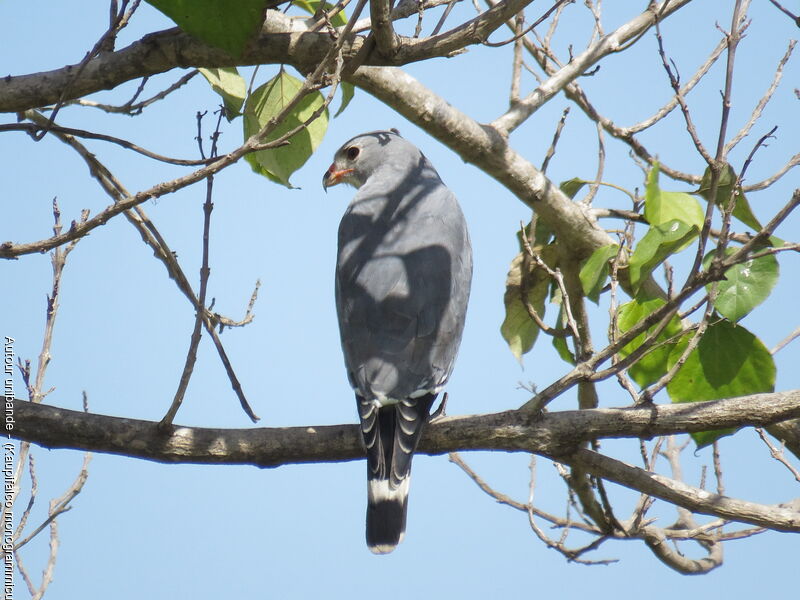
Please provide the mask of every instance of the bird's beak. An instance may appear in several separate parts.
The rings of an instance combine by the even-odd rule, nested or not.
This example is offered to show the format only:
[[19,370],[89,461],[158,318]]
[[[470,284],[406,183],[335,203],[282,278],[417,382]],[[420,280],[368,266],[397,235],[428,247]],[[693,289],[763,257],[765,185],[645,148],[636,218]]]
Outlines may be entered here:
[[323,176],[323,180],[322,182],[323,188],[326,192],[328,187],[336,185],[342,182],[345,177],[353,172],[353,168],[338,170],[334,162],[328,169]]

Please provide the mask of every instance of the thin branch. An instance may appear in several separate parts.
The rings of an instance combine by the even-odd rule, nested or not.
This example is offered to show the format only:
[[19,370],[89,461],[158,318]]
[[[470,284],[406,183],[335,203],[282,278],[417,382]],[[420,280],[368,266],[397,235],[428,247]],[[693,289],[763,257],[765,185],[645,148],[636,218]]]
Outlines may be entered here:
[[[216,322],[212,320],[206,308],[200,304],[187,278],[166,241],[141,207],[135,205],[132,210],[127,210],[123,214],[134,225],[144,241],[152,248],[156,257],[163,263],[169,274],[196,310],[204,314],[204,324],[213,342],[231,383],[233,389],[244,411],[254,423],[259,419],[250,406],[226,352],[215,329]],[[118,179],[90,152],[72,136],[53,131],[53,135],[73,148],[84,160],[102,188],[117,203],[121,203],[131,195]],[[44,118],[34,111],[29,111],[28,116],[34,120]],[[75,245],[73,240],[68,247]]]
[[696,513],[706,514],[765,527],[779,531],[800,531],[800,512],[778,506],[768,506],[710,493],[706,491],[657,474],[648,472],[641,469],[586,449],[580,449],[568,457],[562,458],[566,462],[580,465],[595,475],[632,489],[644,492]]
[[77,66],[75,70],[70,74],[70,78],[62,89],[55,106],[51,112],[48,124],[38,133],[33,136],[36,141],[41,140],[47,133],[51,124],[53,124],[60,109],[68,98],[73,84],[79,78],[90,61],[102,51],[107,51],[110,45],[113,49],[113,41],[120,30],[125,27],[139,4],[139,0],[134,0],[130,10],[126,13],[127,6],[130,0],[123,0],[119,12],[111,20],[109,27]]
[[7,131],[22,131],[34,136],[39,132],[46,131],[70,135],[75,137],[105,141],[112,143],[158,161],[179,166],[198,166],[211,164],[214,159],[186,160],[169,157],[155,153],[126,140],[112,136],[73,128],[59,126],[51,123],[48,127],[45,123],[13,123],[11,124],[0,124],[0,133]]
[[[670,100],[650,117],[636,124],[629,127],[620,129],[620,133],[619,137],[623,137],[643,131],[656,124],[673,111],[679,105],[678,95],[674,95]],[[680,96],[685,98],[690,91],[697,85],[716,62],[726,47],[726,42],[723,38],[711,52],[705,62],[697,69],[693,75],[683,86],[680,90]]]
[[[520,83],[521,79],[523,58],[522,57],[522,40],[519,38],[515,40],[512,59],[512,66],[511,85],[509,95],[509,106],[520,100]],[[519,34],[522,30],[524,23],[524,13],[522,12],[515,15],[515,33]]]
[[[36,474],[34,454],[28,454],[28,470],[30,481],[30,494],[27,505],[22,514],[13,535],[13,540],[17,540],[25,529],[36,499],[38,491],[38,480]],[[3,507],[9,511],[11,507]]]
[[800,327],[797,327],[795,330],[782,340],[774,347],[770,351],[771,354],[774,355],[800,336]]
[[[523,242],[523,248],[528,257],[536,263],[537,267],[545,271],[556,283],[562,295],[562,304],[564,307],[568,325],[572,336],[578,344],[579,333],[577,325],[569,301],[569,295],[565,285],[563,276],[558,269],[553,270],[542,260],[541,256],[533,250],[528,239],[524,224],[521,223],[521,234]],[[559,330],[553,330],[546,326],[544,329],[553,331],[553,335],[561,337]]]
[[71,509],[70,503],[82,490],[84,485],[88,478],[88,469],[92,456],[91,452],[86,452],[84,458],[82,466],[76,479],[60,498],[51,500],[48,516],[43,522],[24,538],[14,544],[14,550],[17,551],[29,542],[48,526],[60,515]]
[[[527,510],[528,522],[537,537],[549,548],[556,550],[572,562],[577,562],[581,564],[610,564],[617,560],[588,560],[581,558],[582,554],[595,549],[608,538],[600,529],[593,525],[577,523],[573,522],[569,515],[569,502],[567,506],[567,515],[560,539],[556,541],[550,539],[538,525],[535,520],[534,500],[536,456],[532,454],[530,464],[530,473],[529,496]],[[581,548],[574,549],[566,547],[567,536],[573,527],[593,534],[598,537],[589,544]]]
[[[646,31],[656,23],[656,17],[650,9],[645,11],[616,30],[600,39],[551,76],[530,94],[512,107],[503,115],[493,121],[491,125],[502,135],[506,136],[518,127],[534,112],[554,95],[583,74],[602,58],[619,50],[622,45]],[[655,10],[663,12],[661,18],[673,13],[688,4],[689,0],[674,0],[661,3]],[[498,2],[490,11],[503,4]]]
[[566,107],[563,111],[554,133],[553,138],[544,158],[541,167],[541,172],[545,174],[551,160],[555,154],[556,148],[562,132],[565,125],[566,119],[569,113],[569,107]]
[[695,126],[681,88],[679,76],[673,62],[672,66],[666,55],[663,39],[658,21],[655,24],[656,38],[658,45],[658,51],[662,64],[674,93],[674,97],[677,101],[681,109],[688,132],[696,149],[710,166],[713,162],[713,158],[702,142]]
[[433,36],[437,35],[441,30],[449,15],[456,2],[461,0],[448,0],[447,5],[440,18],[433,30],[431,34]]
[[217,313],[211,313],[210,317],[213,323],[218,323],[220,327],[220,332],[225,327],[242,327],[252,322],[254,318],[253,309],[258,296],[258,292],[260,288],[261,284],[260,280],[257,280],[246,309],[244,317],[242,319],[237,321],[221,315]]
[[736,0],[732,15],[731,31],[725,34],[727,41],[727,54],[725,82],[722,101],[720,124],[715,159],[718,164],[724,162],[727,155],[725,142],[732,99],[732,90],[735,58],[738,45],[747,26],[744,22],[746,17],[746,12],[750,4],[749,0]]
[[784,7],[776,0],[770,0],[771,3],[782,12],[795,22],[798,27],[800,27],[800,16],[794,14],[790,11]]
[[392,56],[400,45],[399,37],[394,31],[390,14],[390,0],[370,0],[370,15],[373,35],[376,43],[378,52],[386,56]]
[[735,252],[720,263],[720,268],[724,270],[747,259],[750,254],[756,249],[764,244],[774,232],[779,225],[800,205],[800,188],[795,189],[791,198],[783,208],[779,211],[773,217],[756,235],[752,236],[748,242],[743,245]]
[[764,109],[772,97],[778,86],[782,77],[784,68],[790,57],[796,44],[796,40],[790,40],[787,50],[777,66],[773,79],[768,89],[759,101],[750,118],[740,130],[724,147],[724,154],[727,155],[742,139],[748,135],[750,131],[762,114]]
[[640,397],[640,402],[651,402],[656,395],[672,381],[679,370],[685,363],[689,356],[698,346],[709,324],[709,319],[713,306],[713,301],[710,297],[706,299],[707,309],[701,321],[697,326],[691,338],[675,362],[657,381],[648,386],[642,393]]
[[535,29],[540,24],[546,20],[552,13],[558,11],[565,5],[574,1],[575,0],[557,0],[543,15],[536,20],[529,26],[523,30],[517,32],[512,38],[499,42],[490,42],[487,40],[482,43],[489,47],[501,47],[516,42]]
[[690,575],[704,574],[720,566],[723,560],[722,543],[711,543],[707,545],[708,555],[701,559],[692,559],[669,547],[663,531],[653,527],[644,527],[641,535],[648,547],[659,560],[669,567],[683,574]]
[[792,169],[800,164],[800,153],[797,153],[790,158],[779,170],[769,177],[759,182],[749,185],[743,187],[743,191],[746,192],[765,189],[769,187],[781,178]]
[[[195,321],[183,370],[178,387],[170,407],[160,423],[163,428],[170,425],[183,401],[193,370],[201,337],[206,309],[206,298],[209,275],[210,277],[209,256],[210,221],[214,205],[212,201],[213,185],[213,174],[206,179],[206,197],[203,207],[204,218],[202,236],[202,265],[200,271],[200,280]],[[217,142],[219,138],[221,121],[225,113],[224,109],[218,111],[218,117],[215,130],[211,137],[212,143],[210,155],[213,158],[217,156]],[[200,132],[203,113],[198,113],[197,117],[198,135],[201,156],[203,154],[202,138]]]
[[603,126],[596,122],[596,128],[598,144],[598,165],[594,180],[590,183],[588,195],[580,201],[587,206],[591,206],[602,182],[605,165],[606,152],[605,154],[604,131]]
[[755,430],[761,439],[768,448],[772,457],[786,467],[797,481],[800,483],[800,471],[789,462],[786,458],[782,449],[777,448],[767,437],[765,432],[761,427],[757,427]]
[[136,95],[127,102],[121,105],[110,105],[83,98],[80,98],[66,102],[65,105],[77,105],[96,108],[105,112],[110,113],[124,114],[134,116],[141,114],[143,110],[158,101],[162,100],[170,94],[179,89],[194,77],[200,73],[195,69],[183,75],[175,82],[163,90],[157,93],[151,97],[138,103],[134,103],[137,97],[142,90],[148,77],[144,77],[142,83],[138,89]]
[[[668,114],[678,104],[675,98],[658,112],[651,119],[629,128],[619,127],[608,118],[600,114],[592,104],[575,79],[562,88],[566,96],[577,105],[592,120],[600,124],[611,135],[629,145],[633,152],[648,163],[652,165],[656,159],[633,135],[637,132],[650,126]],[[552,65],[563,66],[549,49],[549,38],[555,30],[551,27],[557,23],[558,15],[552,21],[550,30],[539,48],[528,38],[522,38],[526,49],[549,76],[554,76],[559,70]],[[725,45],[722,41],[706,62],[683,89],[685,94],[697,83],[718,57]],[[662,173],[674,179],[696,184],[700,183],[701,177],[678,171],[670,167],[661,160],[660,165]],[[495,0],[486,0],[491,7],[495,4]],[[506,25],[513,30],[513,22]],[[540,84],[542,80],[533,72]]]
[[[417,0],[401,0],[391,11],[391,20],[394,21],[404,19],[412,15],[417,14],[421,6],[424,11],[433,8],[446,4],[450,5],[462,0],[424,0],[420,2]],[[371,18],[367,17],[357,20],[358,16],[354,14],[348,19],[354,23],[351,32],[356,33],[363,32],[371,29]],[[437,31],[431,35],[437,35]],[[444,13],[448,13],[447,8]]]
[[306,127],[308,123],[317,118],[327,106],[328,100],[305,121],[271,142],[262,142],[309,92],[313,91],[318,85],[309,82],[321,76],[327,63],[321,63],[314,75],[308,77],[299,91],[276,117],[272,119],[257,133],[253,135],[241,146],[213,163],[182,177],[166,182],[160,183],[143,192],[123,197],[94,217],[81,224],[76,224],[66,233],[55,235],[51,238],[25,244],[15,244],[8,242],[0,244],[0,258],[14,258],[22,255],[46,251],[89,234],[94,229],[103,225],[112,218],[151,199],[157,198],[191,185],[216,173],[236,162],[247,153],[267,148],[279,147],[287,143],[290,138]]

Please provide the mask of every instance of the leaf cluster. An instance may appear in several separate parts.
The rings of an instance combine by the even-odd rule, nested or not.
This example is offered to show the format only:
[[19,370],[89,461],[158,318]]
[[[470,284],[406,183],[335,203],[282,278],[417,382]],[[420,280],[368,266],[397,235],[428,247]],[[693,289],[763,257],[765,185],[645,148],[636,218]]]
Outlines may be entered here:
[[[652,288],[645,285],[660,267],[667,267],[667,260],[698,247],[707,214],[695,196],[709,200],[710,169],[704,176],[700,188],[694,193],[663,190],[659,184],[659,167],[657,162],[646,175],[643,218],[647,228],[635,243],[603,245],[581,263],[579,278],[582,295],[598,304],[603,293],[619,289],[618,282],[624,279],[630,300],[612,308],[609,344],[638,326],[639,333],[615,351],[614,360],[620,374],[627,374],[647,396],[664,388],[672,403],[697,402],[774,391],[776,371],[774,360],[763,342],[739,322],[768,298],[779,277],[779,266],[774,254],[749,255],[729,265],[719,278],[709,276],[718,260],[735,256],[741,245],[718,246],[706,253],[700,266],[702,271],[688,274],[687,286],[701,279],[708,281],[703,288],[707,309],[699,323],[693,323],[687,315],[678,315],[679,303],[651,292]],[[550,236],[536,246],[523,248],[512,262],[505,294],[506,316],[500,331],[518,361],[532,349],[540,331],[547,305],[546,298],[559,305],[556,328],[565,326],[564,302],[541,263],[559,269],[558,240]],[[759,231],[761,227],[736,183],[736,175],[728,165],[718,183],[713,209]],[[570,349],[565,335],[552,335],[553,344],[559,356],[574,366],[576,353]],[[734,430],[693,433],[697,445],[703,446]],[[572,198],[587,183],[577,178],[561,183],[562,190]],[[663,312],[669,302],[673,310],[645,328],[640,325],[658,311]],[[538,257],[538,262],[525,259],[527,253]]]

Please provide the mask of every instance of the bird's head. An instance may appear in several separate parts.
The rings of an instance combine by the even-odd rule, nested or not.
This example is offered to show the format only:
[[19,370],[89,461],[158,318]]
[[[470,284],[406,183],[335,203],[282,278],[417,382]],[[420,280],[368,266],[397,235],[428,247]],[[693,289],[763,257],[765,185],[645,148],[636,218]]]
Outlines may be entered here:
[[333,162],[323,176],[322,184],[324,189],[342,183],[349,184],[357,188],[364,184],[368,177],[382,165],[392,161],[387,160],[399,142],[410,146],[395,129],[387,131],[378,131],[362,134],[353,138],[347,142],[336,152]]

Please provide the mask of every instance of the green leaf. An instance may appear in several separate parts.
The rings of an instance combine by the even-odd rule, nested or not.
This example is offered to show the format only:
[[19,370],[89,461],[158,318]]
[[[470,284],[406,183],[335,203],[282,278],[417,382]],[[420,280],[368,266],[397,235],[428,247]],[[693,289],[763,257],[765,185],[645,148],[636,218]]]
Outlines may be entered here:
[[[643,388],[659,380],[669,369],[668,359],[677,341],[666,342],[679,334],[682,328],[679,318],[675,315],[653,342],[653,349],[647,353],[638,361],[628,368],[628,373],[639,386]],[[649,315],[664,305],[665,301],[659,298],[645,299],[639,297],[619,307],[617,318],[617,325],[621,333],[626,332]],[[656,323],[623,347],[619,353],[620,358],[624,359],[641,346],[649,335],[655,331]]]
[[340,83],[340,87],[342,94],[340,107],[339,108],[334,115],[334,118],[338,117],[347,107],[354,96],[355,90],[354,85],[348,82],[343,81]]
[[[326,108],[319,117],[291,138],[288,145],[247,154],[245,158],[254,170],[272,180],[291,188],[289,181],[290,176],[305,163],[322,140],[328,125],[328,112]],[[245,139],[257,133],[291,101],[302,86],[302,82],[282,70],[278,75],[252,92],[244,107],[244,135]],[[274,140],[306,121],[317,110],[324,105],[324,98],[320,92],[314,92],[305,96],[288,116],[276,128],[265,141]]]
[[[667,390],[673,402],[677,403],[705,401],[774,391],[776,369],[771,353],[758,338],[746,329],[727,320],[720,320],[709,325],[704,336],[668,385]],[[699,447],[707,445],[719,437],[730,433],[734,430],[720,430],[692,435]],[[688,338],[684,338],[670,353],[670,366],[676,363],[688,344]]]
[[[521,298],[521,286],[524,257],[523,253],[519,253],[513,260],[507,278],[504,300],[506,315],[500,329],[502,335],[517,360],[521,362],[522,356],[532,348],[540,329],[536,323],[530,316]],[[545,301],[548,293],[549,279],[546,272],[532,263],[528,277],[528,300],[535,309],[540,317],[544,319],[545,309]],[[540,253],[545,261],[552,260],[555,255],[554,249],[550,246],[541,249]]]
[[596,249],[582,267],[579,275],[584,293],[593,302],[598,303],[600,292],[604,285],[609,274],[610,267],[609,261],[617,255],[619,247],[618,244],[610,244]]
[[[327,2],[321,3],[321,0],[294,0],[293,4],[312,15],[316,14],[322,3],[323,10],[330,11],[335,5]],[[341,81],[340,88],[342,93],[340,106],[334,115],[334,118],[338,117],[347,107],[354,96],[355,88],[350,82]],[[339,27],[347,24],[347,17],[344,11],[342,10],[329,19],[334,27]]]
[[573,199],[583,186],[590,182],[577,178],[573,178],[562,182],[559,185],[560,190],[570,198]]
[[[542,246],[548,245],[554,235],[552,231],[543,219],[539,218],[538,215],[534,214],[531,221],[525,227],[525,233],[531,245]],[[520,252],[525,252],[523,239],[521,231],[517,229],[516,235],[519,246]]]
[[[566,362],[572,365],[576,365],[577,362],[573,353],[570,349],[566,337],[562,337],[554,336],[552,339],[552,344],[560,357]],[[556,322],[556,327],[563,328],[567,327],[567,320],[562,303]]]
[[243,53],[249,41],[258,35],[264,20],[266,7],[273,0],[238,0],[234,3],[227,0],[146,0],[150,4],[170,18],[185,32],[202,41],[226,51],[235,58],[239,58]]
[[[294,0],[293,4],[312,15],[316,14],[320,5],[320,0]],[[334,27],[339,27],[345,25],[347,22],[347,17],[344,11],[342,10],[329,19]],[[323,8],[326,12],[331,10],[335,5],[325,1]]]
[[[736,173],[730,164],[726,164],[721,172],[714,201],[722,210],[728,207],[732,197],[733,187],[737,179]],[[750,205],[740,187],[736,188],[733,197],[736,203],[732,213],[738,220],[757,231],[761,230],[762,226],[751,210]],[[711,193],[712,172],[709,166],[705,171],[698,191],[696,192],[709,201]]]
[[699,228],[675,219],[659,225],[653,225],[638,243],[630,259],[629,266],[631,284],[636,290],[656,267],[670,255],[679,252],[689,245],[699,232]]
[[[338,109],[334,115],[334,118],[338,117],[347,107],[354,96],[355,88],[350,82],[341,81],[340,86],[342,94],[341,103]],[[316,14],[320,7],[320,0],[294,0],[293,4],[312,15]],[[339,27],[347,24],[347,17],[344,11],[342,10],[329,19],[334,27]],[[323,8],[326,11],[330,11],[335,5],[324,1]]]
[[[725,272],[726,279],[717,283],[718,294],[714,306],[721,315],[734,322],[738,321],[748,314],[756,307],[768,298],[779,277],[779,264],[774,255],[765,255],[733,266]],[[704,267],[708,268],[717,251],[713,250],[704,257]],[[730,256],[737,251],[737,248],[726,248],[726,256]],[[705,289],[710,290],[713,284],[708,284]]]
[[687,193],[681,192],[662,191],[658,184],[659,168],[656,162],[648,175],[646,185],[644,216],[650,225],[661,225],[672,220],[678,220],[689,225],[693,225],[701,229],[704,222],[705,216],[701,207],[697,200]]
[[[500,329],[502,335],[516,359],[521,362],[522,356],[531,349],[538,335],[540,329],[534,320],[532,320],[520,296],[519,278],[521,273],[521,262],[523,254],[519,254],[513,261],[508,275],[508,279],[504,302],[506,310],[506,315]],[[540,317],[544,316],[547,287],[547,281],[537,281],[528,292],[528,300],[538,313]],[[515,279],[516,284],[512,283]]]
[[204,76],[211,86],[214,91],[220,95],[223,99],[226,111],[226,116],[229,122],[241,114],[241,110],[247,91],[244,79],[240,76],[236,67],[226,67],[224,68],[198,68],[199,72]]

